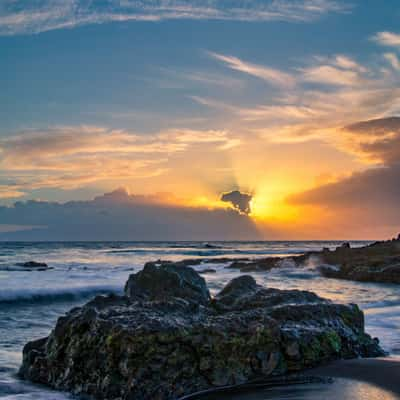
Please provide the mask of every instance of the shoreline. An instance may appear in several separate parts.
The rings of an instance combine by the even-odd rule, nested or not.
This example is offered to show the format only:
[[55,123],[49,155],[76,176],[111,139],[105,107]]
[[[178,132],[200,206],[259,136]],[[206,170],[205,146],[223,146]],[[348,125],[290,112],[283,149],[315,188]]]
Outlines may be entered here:
[[[348,385],[365,384],[384,392],[379,392],[378,396],[386,394],[400,398],[400,357],[391,356],[376,358],[364,358],[333,361],[325,365],[309,369],[296,374],[278,377],[257,382],[252,382],[215,389],[192,394],[178,400],[215,400],[219,399],[224,400],[233,399],[250,400],[277,399],[285,395],[285,390],[289,390],[291,395],[298,392],[299,396],[307,396],[307,392],[314,400],[313,391],[316,385],[320,385],[321,390],[326,384],[346,385],[346,389],[335,388],[333,392],[330,392],[330,396],[348,394],[343,400],[349,400]],[[307,399],[307,397],[298,397],[302,399]]]
[[306,376],[314,376],[350,379],[370,384],[380,388],[391,392],[400,397],[400,357],[387,356],[389,357],[369,358],[363,358],[344,360],[333,361],[332,363],[305,371]]

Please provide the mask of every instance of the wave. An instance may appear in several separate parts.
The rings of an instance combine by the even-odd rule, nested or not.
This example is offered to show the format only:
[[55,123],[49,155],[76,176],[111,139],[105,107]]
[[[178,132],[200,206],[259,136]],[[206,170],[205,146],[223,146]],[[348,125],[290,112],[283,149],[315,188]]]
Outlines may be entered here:
[[160,249],[131,249],[111,250],[106,252],[109,254],[145,254],[156,255],[160,254],[169,255],[197,256],[215,256],[219,255],[230,254],[224,250],[212,249],[211,250],[203,249],[183,250],[179,251],[179,247],[174,250]]
[[203,243],[190,243],[192,244],[178,243],[172,244],[165,246],[168,248],[182,248],[209,249],[223,249],[230,248],[229,246],[205,242]]
[[58,288],[52,289],[47,288],[45,289],[41,288],[35,289],[5,289],[0,292],[0,305],[12,305],[39,304],[57,302],[70,301],[82,299],[100,294],[111,293],[122,293],[121,286],[101,285],[95,286]]
[[369,310],[370,309],[384,309],[394,307],[400,307],[400,299],[396,299],[394,300],[385,300],[373,302],[363,305],[363,309]]
[[166,249],[126,249],[110,250],[105,253],[112,254],[142,254],[157,255],[161,254],[166,256],[170,255],[193,256],[205,257],[224,256],[234,255],[267,257],[268,256],[275,256],[280,257],[304,254],[305,250],[299,250],[295,249],[288,252],[287,250],[265,249],[232,249],[220,248],[222,249],[214,248],[193,248],[193,251],[189,248],[182,250],[178,250],[181,248],[170,248],[170,250]]

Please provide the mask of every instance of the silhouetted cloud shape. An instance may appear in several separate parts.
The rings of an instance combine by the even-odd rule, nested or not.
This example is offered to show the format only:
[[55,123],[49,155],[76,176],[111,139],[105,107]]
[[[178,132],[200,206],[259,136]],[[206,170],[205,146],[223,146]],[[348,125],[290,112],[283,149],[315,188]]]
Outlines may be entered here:
[[[88,201],[73,201],[65,203],[38,201],[17,202],[11,207],[0,207],[0,227],[13,226],[8,232],[0,232],[0,240],[25,240],[29,241],[38,240],[46,241],[50,240],[67,241],[91,240],[106,241],[113,240],[117,241],[128,240],[142,241],[149,240],[245,240],[260,239],[260,235],[252,220],[247,216],[228,209],[214,209],[187,207],[181,205],[165,204],[160,202],[164,199],[158,195],[145,196],[128,194],[123,188]],[[22,230],[15,232],[19,225]]]
[[251,208],[250,203],[252,199],[252,195],[246,193],[242,193],[238,190],[234,190],[234,191],[223,193],[221,197],[221,201],[231,203],[235,209],[239,211],[244,214],[248,214],[251,212]]

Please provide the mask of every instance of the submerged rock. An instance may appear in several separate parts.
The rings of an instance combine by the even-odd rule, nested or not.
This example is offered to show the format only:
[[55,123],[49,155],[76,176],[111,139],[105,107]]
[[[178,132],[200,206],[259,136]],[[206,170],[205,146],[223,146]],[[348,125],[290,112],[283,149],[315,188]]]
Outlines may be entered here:
[[204,280],[192,268],[170,264],[148,263],[142,271],[130,277],[125,288],[126,296],[99,296],[82,307],[73,309],[65,316],[60,318],[49,337],[28,343],[24,349],[20,375],[24,378],[56,388],[99,399],[172,400],[201,390],[249,382],[255,379],[273,377],[304,369],[334,359],[384,355],[378,342],[365,333],[363,314],[356,305],[335,304],[310,292],[293,290],[281,290],[262,287],[250,276],[242,276],[233,280],[214,298],[210,299]]

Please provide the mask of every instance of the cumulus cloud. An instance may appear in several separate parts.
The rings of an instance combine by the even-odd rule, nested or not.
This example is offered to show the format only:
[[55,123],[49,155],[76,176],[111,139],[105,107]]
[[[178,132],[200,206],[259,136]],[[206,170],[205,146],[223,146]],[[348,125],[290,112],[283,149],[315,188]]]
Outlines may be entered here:
[[230,192],[224,193],[221,196],[221,201],[230,203],[233,207],[243,214],[250,214],[251,210],[251,205],[252,195],[246,193],[242,193],[237,190],[235,190]]
[[13,207],[0,207],[0,232],[8,229],[7,233],[0,233],[0,240],[145,240],[244,240],[259,239],[260,235],[250,218],[230,209],[217,209],[211,210],[204,208],[187,207],[170,204],[163,204],[159,195],[144,196],[140,195],[130,195],[123,188],[88,201],[76,201],[64,203],[53,203],[41,201],[16,202]]
[[372,37],[373,40],[382,45],[390,47],[400,47],[400,34],[398,33],[383,31],[384,32],[379,32]]
[[245,2],[238,0],[232,0],[224,2],[217,0],[156,0],[151,2],[144,0],[110,0],[106,2],[96,2],[81,0],[39,0],[31,2],[26,2],[11,0],[3,0],[0,5],[0,35],[26,34],[43,32],[56,29],[69,28],[89,24],[96,24],[110,22],[139,21],[156,21],[172,19],[221,20],[256,21],[271,21],[275,20],[288,21],[312,21],[328,13],[347,12],[349,7],[346,3],[338,0],[270,0],[266,1],[256,0],[249,0]]

